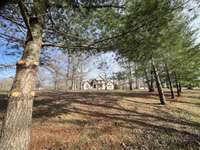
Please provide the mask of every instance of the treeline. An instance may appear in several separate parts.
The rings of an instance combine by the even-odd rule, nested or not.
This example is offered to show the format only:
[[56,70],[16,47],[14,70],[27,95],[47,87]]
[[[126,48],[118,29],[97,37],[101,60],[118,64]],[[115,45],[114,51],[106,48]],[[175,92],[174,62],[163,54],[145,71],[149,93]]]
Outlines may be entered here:
[[195,31],[191,29],[190,22],[196,17],[194,9],[198,7],[198,1],[192,0],[126,0],[122,1],[118,0],[83,0],[79,1],[75,0],[69,1],[43,0],[19,0],[17,1],[2,1],[0,4],[0,36],[7,48],[6,50],[8,55],[20,55],[21,57],[16,66],[16,75],[10,93],[7,110],[4,120],[0,137],[0,149],[5,150],[28,150],[30,141],[30,128],[32,117],[32,109],[38,78],[38,68],[42,61],[42,56],[46,54],[45,49],[49,50],[53,47],[60,50],[76,53],[87,52],[94,54],[100,52],[113,51],[118,54],[119,58],[124,58],[133,63],[146,72],[146,76],[150,78],[154,77],[159,95],[161,104],[165,104],[165,98],[161,83],[163,79],[161,72],[165,72],[169,82],[174,80],[180,94],[182,85],[191,85],[191,87],[199,82],[200,62],[199,45],[196,41]]
[[[112,20],[115,27],[115,30],[109,34],[115,34],[114,38],[107,38],[107,41],[102,42],[105,44],[108,42],[112,44],[115,48],[116,53],[118,53],[118,60],[124,59],[126,60],[127,76],[131,77],[131,64],[135,64],[138,68],[135,77],[139,74],[145,78],[150,92],[153,91],[152,83],[154,78],[155,81],[161,104],[166,104],[166,98],[162,86],[162,82],[166,80],[171,92],[171,98],[175,100],[175,95],[173,90],[173,86],[176,86],[177,96],[181,96],[181,87],[184,86],[191,88],[199,86],[200,80],[200,51],[199,44],[197,41],[197,31],[191,27],[191,23],[196,16],[191,14],[185,7],[184,1],[151,1],[128,1],[129,5],[125,11],[122,14],[117,12],[118,16],[121,20],[120,24],[114,19]],[[129,79],[130,85],[130,89],[132,89],[131,85],[132,79]],[[122,34],[117,34],[119,32]]]

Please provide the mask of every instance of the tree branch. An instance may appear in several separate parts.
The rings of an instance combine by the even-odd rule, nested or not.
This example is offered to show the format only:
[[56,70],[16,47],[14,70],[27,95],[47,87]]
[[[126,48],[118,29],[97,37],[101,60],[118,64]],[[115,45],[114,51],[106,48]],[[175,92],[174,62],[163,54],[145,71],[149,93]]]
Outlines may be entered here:
[[[150,20],[148,21],[145,19],[144,21],[146,22],[144,23],[139,26],[135,27],[135,25],[131,25],[133,28],[130,27],[130,29],[126,31],[121,33],[108,38],[101,39],[97,41],[94,41],[94,43],[90,44],[90,46],[95,45],[99,43],[102,43],[106,41],[114,39],[118,39],[119,37],[123,37],[130,33],[134,32],[143,27],[146,25],[147,22],[149,24],[156,21],[158,19],[156,18],[150,18]],[[177,10],[181,8],[189,2],[191,0],[187,0],[186,2],[181,5],[178,6],[172,9],[167,13],[164,15],[163,16],[163,17],[166,16],[172,12]]]
[[13,19],[8,17],[1,14],[0,13],[0,17],[2,17],[2,18],[7,20],[17,25],[18,26],[22,27],[22,28],[26,29],[26,27],[22,24]]
[[11,40],[14,42],[21,43],[19,44],[24,44],[25,41],[21,39],[17,38],[13,36],[2,33],[0,33],[0,38],[2,38],[8,40],[8,41]]
[[0,69],[8,69],[16,67],[16,64],[0,64]]
[[26,7],[22,1],[20,0],[18,2],[18,3],[20,10],[21,13],[24,21],[28,30],[29,34],[30,32],[30,37],[33,38],[32,33],[32,32],[29,20],[30,20],[30,15],[29,17],[28,11]]

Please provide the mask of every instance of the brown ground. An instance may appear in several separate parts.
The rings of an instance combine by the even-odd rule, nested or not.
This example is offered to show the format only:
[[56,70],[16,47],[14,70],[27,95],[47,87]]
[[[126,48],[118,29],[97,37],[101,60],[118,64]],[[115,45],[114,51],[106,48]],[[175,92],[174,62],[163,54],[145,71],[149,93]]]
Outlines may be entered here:
[[[168,150],[166,149],[174,150],[183,149],[188,150],[192,149],[196,150],[200,149],[200,90],[194,90],[192,91],[185,91],[182,96],[175,102],[168,97],[168,102],[166,106],[159,105],[159,101],[156,94],[142,91],[124,92],[55,92],[51,91],[39,93],[39,94],[34,103],[31,150],[137,150],[156,150]],[[1,101],[1,117],[6,104]],[[0,99],[3,100],[5,97],[1,94]]]

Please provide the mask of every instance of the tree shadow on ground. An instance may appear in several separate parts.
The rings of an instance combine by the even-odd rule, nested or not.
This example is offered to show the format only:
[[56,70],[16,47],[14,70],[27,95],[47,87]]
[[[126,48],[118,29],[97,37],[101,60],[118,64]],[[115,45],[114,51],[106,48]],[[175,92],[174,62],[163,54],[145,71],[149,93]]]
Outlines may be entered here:
[[[200,103],[190,102],[192,101],[188,102],[189,101],[174,101],[175,103],[180,103],[185,104],[194,105],[200,107]],[[194,97],[188,97],[192,99]],[[200,98],[199,101],[200,102]],[[173,101],[172,101],[172,102],[173,102]]]
[[[41,119],[55,117],[64,114],[78,114],[90,117],[94,120],[82,120],[76,119],[62,120],[63,123],[74,124],[80,126],[91,124],[96,125],[94,124],[100,120],[105,120],[111,122],[120,127],[129,129],[133,129],[138,126],[141,127],[159,131],[160,133],[175,134],[186,137],[193,140],[197,145],[200,140],[200,133],[196,134],[180,129],[174,128],[173,126],[165,125],[166,124],[175,124],[181,126],[185,126],[197,129],[199,132],[200,123],[182,119],[183,118],[178,118],[167,112],[163,110],[159,104],[159,99],[157,103],[151,101],[152,97],[158,96],[154,93],[142,92],[129,93],[117,92],[59,92],[50,91],[48,92],[41,92],[34,102],[33,119]],[[152,114],[147,112],[141,112],[137,110],[137,108],[132,109],[128,109],[118,104],[125,97],[132,98],[130,102],[138,104],[145,104],[153,106],[154,110],[156,114]],[[1,104],[0,109],[1,114],[5,110],[7,102],[7,95],[0,95]],[[137,100],[134,100],[134,98],[141,98],[148,99],[150,102],[145,102]],[[162,124],[157,124],[157,122],[162,122]],[[78,106],[84,106],[83,108]],[[181,109],[176,111],[182,111]]]
[[[165,112],[161,112],[160,105],[153,103],[146,103],[138,101],[131,100],[131,102],[140,104],[140,103],[153,105],[155,108],[155,112],[163,115],[153,115],[149,113],[136,111],[138,110],[127,109],[119,105],[118,103],[121,99],[121,97],[142,97],[142,93],[126,93],[114,92],[110,93],[102,92],[104,93],[98,92],[62,92],[56,93],[52,92],[42,93],[43,98],[34,102],[34,107],[36,108],[33,114],[33,118],[48,117],[54,117],[63,114],[76,113],[84,115],[87,115],[95,117],[100,117],[113,119],[117,119],[128,122],[132,122],[136,123],[140,120],[138,118],[142,119],[145,126],[149,124],[145,124],[146,120],[151,119],[156,121],[160,121],[183,125],[191,126],[199,129],[200,125],[198,122],[193,122],[174,117],[169,113]],[[86,106],[91,109],[86,110],[72,106],[72,104],[77,104]],[[129,118],[131,117],[137,117],[137,120],[130,121],[124,118]],[[145,95],[144,93],[144,98],[153,96],[147,92]],[[107,113],[101,112],[96,111],[97,108],[106,112]],[[181,111],[180,109],[176,111]]]

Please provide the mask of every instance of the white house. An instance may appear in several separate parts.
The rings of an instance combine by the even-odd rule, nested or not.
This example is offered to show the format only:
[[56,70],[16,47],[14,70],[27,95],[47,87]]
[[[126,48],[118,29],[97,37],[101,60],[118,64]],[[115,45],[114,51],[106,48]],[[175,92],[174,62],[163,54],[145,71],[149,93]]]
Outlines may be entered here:
[[92,79],[94,80],[83,81],[82,84],[82,89],[85,90],[113,90],[114,88],[114,84],[110,81],[109,80],[106,84],[106,82],[102,80]]

